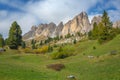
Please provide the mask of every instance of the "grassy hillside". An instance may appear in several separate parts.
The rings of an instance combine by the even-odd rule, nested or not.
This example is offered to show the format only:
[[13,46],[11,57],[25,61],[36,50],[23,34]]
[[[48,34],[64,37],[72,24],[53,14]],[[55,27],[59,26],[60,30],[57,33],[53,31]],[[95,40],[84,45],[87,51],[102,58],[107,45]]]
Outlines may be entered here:
[[[28,54],[20,53],[19,51],[13,50],[8,50],[4,53],[0,53],[0,80],[66,80],[66,77],[70,75],[76,75],[74,76],[78,79],[76,80],[120,80],[120,40],[120,35],[119,35],[111,41],[105,44],[101,45],[98,44],[97,41],[88,41],[78,42],[77,44],[73,45],[69,45],[63,46],[67,48],[71,47],[75,49],[73,53],[75,53],[78,55],[73,56],[63,59],[52,60],[47,53],[46,55]],[[54,64],[52,63],[61,63],[65,65],[65,69],[64,69],[60,71],[56,71],[49,69],[46,68],[46,65],[50,64]],[[115,51],[116,55],[111,55],[109,54],[113,51]],[[88,58],[88,56],[92,56],[95,58]]]

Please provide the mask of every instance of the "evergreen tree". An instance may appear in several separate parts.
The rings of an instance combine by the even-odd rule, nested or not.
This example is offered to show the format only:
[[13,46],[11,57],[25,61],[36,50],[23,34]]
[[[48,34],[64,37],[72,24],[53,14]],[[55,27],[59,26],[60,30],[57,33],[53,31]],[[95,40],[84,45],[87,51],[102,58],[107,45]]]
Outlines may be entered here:
[[95,23],[94,22],[93,29],[93,30],[88,33],[89,40],[90,39],[98,39],[99,43],[103,43],[108,41],[114,38],[115,37],[118,32],[119,34],[119,29],[115,30],[117,29],[112,28],[112,22],[110,20],[108,15],[106,11],[104,11],[102,16],[102,20],[98,25]]
[[74,39],[73,43],[76,44],[76,39]]
[[97,39],[99,34],[98,33],[99,29],[98,31],[98,27],[96,21],[93,25],[92,38],[93,39]]
[[49,44],[48,48],[48,52],[52,52],[53,50],[53,46],[52,48]]
[[36,41],[33,39],[32,38],[31,45],[32,45],[32,49],[35,49],[36,48],[35,43],[36,45]]
[[40,46],[42,46],[43,45],[43,41],[41,40],[40,42]]
[[101,21],[102,25],[103,26],[99,26],[103,28],[99,29],[102,30],[98,32],[100,32],[99,40],[98,38],[99,43],[103,43],[108,41],[114,38],[115,34],[111,34],[113,31],[112,26],[112,22],[110,20],[108,15],[106,11],[104,11],[102,17],[102,23]]
[[26,48],[26,45],[24,41],[23,40],[21,44],[22,48]]
[[1,34],[0,35],[0,47],[4,47],[5,43],[4,44],[4,40]]
[[112,23],[109,18],[108,13],[104,10],[102,17],[102,22],[105,27],[108,28],[112,27]]
[[14,21],[11,26],[9,31],[8,44],[11,49],[18,49],[18,46],[20,46],[22,41],[22,35],[21,37],[22,31],[19,25],[18,25],[16,21]]

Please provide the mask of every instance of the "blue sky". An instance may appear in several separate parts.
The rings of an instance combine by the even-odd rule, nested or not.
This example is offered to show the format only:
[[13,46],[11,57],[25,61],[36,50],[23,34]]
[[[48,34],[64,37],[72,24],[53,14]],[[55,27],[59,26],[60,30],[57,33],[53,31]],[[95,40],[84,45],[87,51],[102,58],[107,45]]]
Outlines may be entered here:
[[120,5],[120,0],[0,0],[0,33],[3,34],[4,37],[7,37],[11,23],[16,20],[21,27],[23,32],[23,34],[29,31],[31,27],[31,26],[40,24],[41,23],[46,23],[53,22],[57,24],[62,21],[65,23],[69,20],[73,18],[76,15],[83,11],[87,12],[88,15],[90,20],[94,17],[93,16],[101,15],[104,9],[105,10],[108,12],[108,13],[110,17],[111,21],[116,22],[114,21],[120,20],[120,8],[119,3]]

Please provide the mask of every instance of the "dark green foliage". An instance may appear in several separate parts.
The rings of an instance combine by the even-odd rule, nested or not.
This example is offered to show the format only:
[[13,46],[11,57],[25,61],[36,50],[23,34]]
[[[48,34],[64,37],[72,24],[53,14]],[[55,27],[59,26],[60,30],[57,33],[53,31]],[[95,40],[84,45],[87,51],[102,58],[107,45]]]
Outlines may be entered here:
[[51,37],[48,37],[47,42],[48,40],[48,43],[53,40]]
[[8,44],[11,49],[17,49],[19,45],[20,46],[21,46],[22,38],[21,33],[22,35],[22,31],[19,25],[18,25],[16,21],[14,21],[11,26],[9,31]]
[[44,41],[45,45],[46,44],[50,42],[47,40]]
[[93,29],[93,30],[88,33],[89,39],[94,39],[92,40],[98,39],[98,42],[101,44],[113,39],[119,32],[119,29],[117,30],[112,27],[112,23],[109,18],[109,17],[106,11],[104,11],[102,16],[102,20],[98,25],[95,23],[94,22]]
[[91,41],[92,39],[92,31],[89,31],[88,33],[88,37]]
[[54,39],[50,37],[47,38],[49,39],[46,39],[44,43],[46,44],[52,41]]
[[73,42],[75,45],[77,41],[76,40],[75,38]]
[[105,11],[104,10],[102,17],[102,22],[104,26],[108,29],[112,27],[112,23],[109,18],[108,13]]
[[92,37],[93,39],[97,39],[99,35],[98,31],[99,33],[98,27],[96,21],[93,25]]
[[9,45],[9,42],[7,37],[5,40],[5,45]]
[[26,45],[24,41],[23,40],[21,44],[22,48],[26,48]]
[[61,46],[60,46],[58,50],[58,52],[62,52],[63,50]]
[[77,32],[77,35],[79,36],[83,35],[79,32]]
[[43,41],[41,40],[40,42],[40,46],[42,46],[43,45]]
[[96,48],[94,45],[93,47],[94,51]]
[[35,43],[36,45],[36,40],[32,39],[31,43],[32,49],[36,49]]
[[53,38],[55,39],[53,40],[59,40],[60,39],[59,36],[57,36]]
[[70,33],[68,33],[65,37],[65,38],[69,38],[72,37]]
[[114,28],[112,28],[112,22],[110,20],[106,11],[104,11],[102,18],[102,23],[104,27],[104,28],[101,34],[100,35],[99,40],[98,38],[99,43],[103,43],[113,39],[116,35],[115,31],[114,33]]
[[64,38],[62,37],[64,36],[60,36],[60,39]]
[[5,43],[3,38],[1,34],[0,35],[0,47],[4,47]]
[[58,51],[52,53],[51,56],[52,59],[63,59],[70,56],[75,55],[74,52],[75,51],[73,47],[61,47],[61,45],[58,49]]
[[52,52],[53,51],[53,47],[49,45],[48,48],[48,52]]

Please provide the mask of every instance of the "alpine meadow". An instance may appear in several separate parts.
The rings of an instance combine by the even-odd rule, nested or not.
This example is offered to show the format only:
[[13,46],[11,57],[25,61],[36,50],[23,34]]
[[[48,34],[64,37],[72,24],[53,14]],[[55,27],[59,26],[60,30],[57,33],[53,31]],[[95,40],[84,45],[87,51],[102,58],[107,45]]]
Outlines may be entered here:
[[89,0],[90,1],[84,0],[62,0],[58,1],[54,0],[1,0],[0,3],[0,80],[120,80],[120,11],[119,0]]

